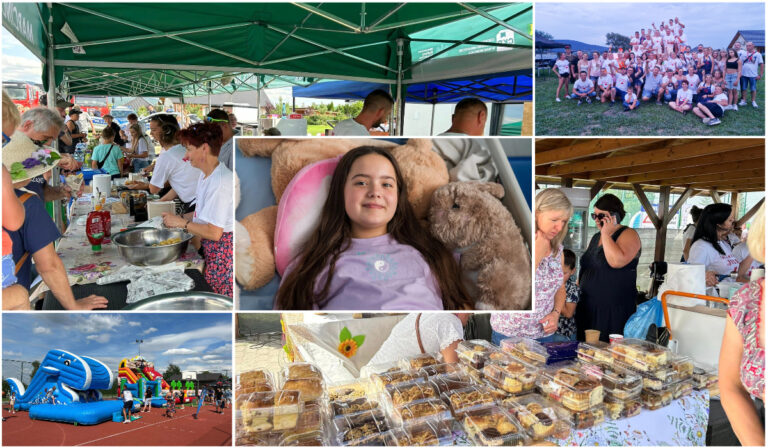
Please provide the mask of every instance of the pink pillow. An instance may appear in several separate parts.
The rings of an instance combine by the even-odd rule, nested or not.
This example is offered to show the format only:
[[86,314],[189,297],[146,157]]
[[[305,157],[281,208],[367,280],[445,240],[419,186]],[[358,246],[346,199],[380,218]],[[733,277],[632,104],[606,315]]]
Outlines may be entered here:
[[279,203],[278,208],[275,236],[275,258],[277,270],[280,276],[284,276],[284,271],[289,264],[298,254],[301,248],[316,229],[320,219],[321,212],[327,198],[333,173],[342,155],[335,158],[322,160],[304,167],[295,175],[286,188]]

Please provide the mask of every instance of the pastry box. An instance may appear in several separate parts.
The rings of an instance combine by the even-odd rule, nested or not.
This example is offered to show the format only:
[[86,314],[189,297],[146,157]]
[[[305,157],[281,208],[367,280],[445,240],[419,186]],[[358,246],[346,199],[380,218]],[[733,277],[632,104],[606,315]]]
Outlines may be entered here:
[[555,403],[537,394],[529,394],[521,396],[508,398],[502,401],[502,405],[513,415],[528,432],[528,435],[535,441],[542,440],[551,436],[561,439],[565,439],[570,435],[571,429],[571,424],[569,420],[558,414]]
[[665,368],[671,361],[671,352],[665,347],[640,339],[625,338],[616,341],[608,347],[614,358],[627,364],[633,368],[645,372],[650,372]]
[[444,401],[450,405],[453,416],[458,420],[467,412],[471,410],[495,404],[494,396],[485,388],[481,386],[471,386],[463,389],[457,389],[445,392],[441,396]]
[[439,398],[409,403],[395,407],[392,414],[394,422],[407,426],[431,420],[444,420],[451,419],[452,415],[449,406]]
[[604,391],[601,382],[594,377],[583,372],[578,362],[567,362],[548,367],[542,371],[537,380],[537,385],[543,394],[560,403],[568,409],[576,411],[584,411],[603,402]]
[[524,430],[518,421],[502,408],[497,406],[488,407],[477,409],[467,412],[462,421],[465,432],[476,445],[491,446],[521,446],[526,445],[528,441]]

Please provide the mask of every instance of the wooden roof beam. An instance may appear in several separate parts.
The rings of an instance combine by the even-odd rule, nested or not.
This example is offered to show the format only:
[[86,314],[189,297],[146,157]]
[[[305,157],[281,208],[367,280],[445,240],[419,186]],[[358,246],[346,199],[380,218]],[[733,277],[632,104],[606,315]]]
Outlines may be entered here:
[[653,224],[656,229],[659,229],[661,223],[660,219],[656,213],[642,188],[639,184],[631,184],[632,187],[638,199],[645,210],[649,218]]
[[555,162],[560,162],[604,154],[618,150],[631,148],[663,141],[671,141],[668,139],[642,139],[609,138],[605,139],[598,139],[586,141],[580,140],[574,140],[570,145],[540,151],[536,151],[535,159],[538,166]]
[[664,171],[651,172],[643,174],[632,175],[627,177],[627,182],[634,183],[639,183],[670,179],[676,179],[693,176],[710,174],[734,172],[746,171],[756,166],[759,162],[756,160],[743,160],[738,162],[722,163],[692,167],[687,167],[675,168]]
[[655,183],[663,186],[674,185],[679,186],[697,184],[708,184],[713,185],[719,183],[726,183],[730,184],[737,183],[748,183],[741,180],[752,182],[764,179],[765,175],[763,167],[739,172],[733,172],[713,174],[664,180]]

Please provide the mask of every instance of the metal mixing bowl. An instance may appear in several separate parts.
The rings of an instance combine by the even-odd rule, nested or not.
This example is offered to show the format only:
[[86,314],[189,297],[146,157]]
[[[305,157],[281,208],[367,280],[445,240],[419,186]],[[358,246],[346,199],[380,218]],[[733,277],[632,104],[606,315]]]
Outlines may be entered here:
[[[112,241],[116,246],[121,257],[131,264],[139,266],[162,265],[175,261],[186,251],[190,240],[194,236],[179,229],[134,228],[113,235]],[[180,238],[182,242],[164,246],[151,246],[171,238]]]
[[140,310],[144,311],[167,310],[193,310],[216,311],[229,311],[233,309],[233,302],[231,298],[221,295],[205,292],[188,291],[184,292],[161,294],[126,306],[123,310]]

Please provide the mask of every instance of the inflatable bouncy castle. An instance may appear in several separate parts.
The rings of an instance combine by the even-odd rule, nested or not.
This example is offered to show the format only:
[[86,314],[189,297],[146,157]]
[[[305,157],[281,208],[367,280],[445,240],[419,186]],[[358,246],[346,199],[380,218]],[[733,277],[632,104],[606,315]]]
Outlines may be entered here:
[[163,390],[169,390],[170,386],[163,378],[161,374],[156,371],[153,364],[142,357],[138,356],[130,359],[124,359],[120,362],[118,372],[118,394],[122,394],[123,390],[128,390],[132,392],[135,402],[142,403],[147,389],[151,390],[153,407],[162,407],[166,404],[163,395]]
[[62,350],[51,350],[45,356],[29,385],[25,387],[18,379],[12,378],[7,379],[11,392],[16,394],[15,409],[28,411],[31,419],[47,420],[86,425],[97,424],[111,419],[113,413],[122,409],[122,402],[118,400],[103,400],[100,391],[111,389],[114,378],[113,374],[105,364],[93,358],[81,356]]

